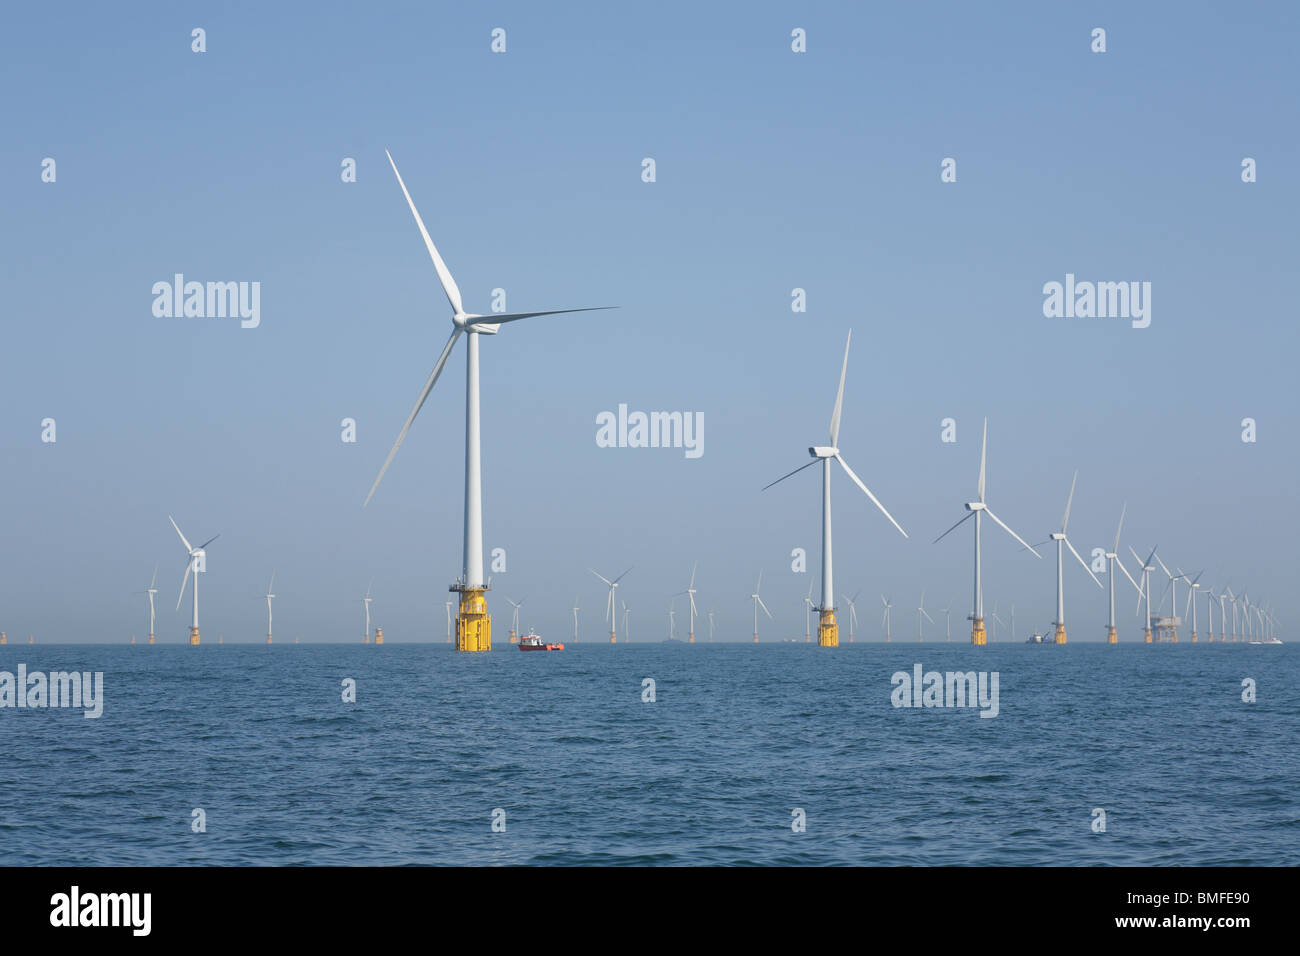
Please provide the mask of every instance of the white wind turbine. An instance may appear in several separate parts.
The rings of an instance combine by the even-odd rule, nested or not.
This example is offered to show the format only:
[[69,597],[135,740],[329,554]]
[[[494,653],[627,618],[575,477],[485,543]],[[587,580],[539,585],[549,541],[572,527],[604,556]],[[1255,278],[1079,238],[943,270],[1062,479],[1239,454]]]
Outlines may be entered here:
[[574,624],[574,638],[573,638],[575,645],[578,641],[579,633],[579,617],[578,617],[580,609],[578,602],[578,596],[575,595],[575,601],[572,609]]
[[[1238,614],[1237,607],[1238,603],[1237,598],[1230,588],[1225,586],[1224,590],[1232,607],[1232,621],[1231,642],[1238,642]],[[1223,618],[1226,625],[1226,617]]]
[[850,643],[854,643],[855,630],[857,619],[855,602],[857,597],[861,592],[861,587],[851,598],[841,595],[841,599],[848,605],[850,613]]
[[373,579],[368,586],[367,591],[363,599],[365,618],[365,629],[363,633],[363,644],[368,644],[370,641],[370,606],[373,600],[370,596],[371,587],[373,583]]
[[605,618],[611,625],[610,637],[610,643],[616,643],[617,639],[616,631],[617,615],[616,591],[620,582],[632,568],[630,567],[613,580],[608,579],[601,575],[593,569],[589,569],[591,573],[607,585],[609,589]]
[[1156,555],[1155,547],[1144,562],[1130,544],[1129,548],[1134,557],[1139,563],[1141,578],[1137,606],[1134,613],[1140,611],[1143,598],[1146,598],[1146,618],[1144,626],[1144,642],[1149,644],[1153,642],[1151,627],[1151,613],[1150,594],[1151,586],[1150,575],[1156,568],[1150,563]]
[[892,624],[892,603],[883,594],[881,597],[883,606],[882,619],[882,625],[885,629],[886,639],[887,643],[891,642],[892,638],[891,632]]
[[951,637],[950,623],[951,619],[951,604],[944,609],[944,611],[946,618],[946,642],[951,642]]
[[709,637],[708,639],[709,643],[713,643],[714,625],[714,611],[708,611],[709,627]]
[[1158,610],[1163,607],[1165,596],[1172,590],[1172,603],[1170,615],[1173,620],[1173,628],[1172,643],[1178,643],[1177,627],[1180,622],[1177,616],[1176,585],[1180,575],[1173,575],[1157,554],[1155,559],[1161,569],[1169,579],[1158,606]]
[[1107,631],[1107,642],[1111,644],[1117,643],[1117,636],[1115,612],[1115,570],[1117,566],[1138,592],[1140,601],[1142,590],[1127,570],[1118,556],[1119,541],[1126,513],[1126,502],[1124,502],[1112,549],[1104,554],[1108,564],[1109,617]]
[[630,611],[625,601],[622,602],[623,612],[623,627],[625,643],[630,641],[629,618]]
[[924,592],[922,590],[919,604],[917,609],[918,631],[918,642],[923,642],[923,632],[922,617],[932,623],[935,623],[924,607]]
[[1220,642],[1227,642],[1228,638],[1227,631],[1227,621],[1226,604],[1230,591],[1227,585],[1221,588],[1217,598],[1219,604],[1220,614]]
[[1036,556],[1041,559],[1041,555],[1021,537],[1013,531],[987,507],[985,500],[987,435],[987,417],[984,422],[980,469],[977,490],[979,501],[964,504],[968,512],[965,516],[936,539],[936,544],[971,517],[975,516],[974,535],[975,550],[974,569],[974,609],[972,615],[972,645],[983,645],[987,643],[983,610],[981,553],[981,520],[984,513]]
[[760,607],[770,620],[772,615],[763,602],[760,595],[761,587],[762,570],[760,570],[757,581],[755,592],[750,595],[753,602],[754,625],[753,638],[753,642],[758,643],[758,611]]
[[451,610],[452,604],[451,600],[443,603],[445,603],[447,618],[447,636],[446,643],[452,643],[452,636],[451,632],[452,624]]
[[1197,573],[1196,577],[1189,580],[1183,574],[1183,578],[1189,585],[1187,600],[1185,603],[1184,617],[1186,617],[1187,609],[1186,605],[1190,604],[1192,615],[1192,643],[1198,643],[1197,622],[1197,613],[1196,602],[1197,592],[1200,586],[1197,582],[1203,573],[1203,571]]
[[155,610],[154,595],[159,592],[156,586],[156,581],[158,569],[157,564],[150,587],[142,592],[148,594],[149,608],[149,621],[148,644],[155,644]]
[[840,380],[830,424],[830,446],[811,446],[808,451],[814,460],[766,485],[770,487],[820,461],[823,467],[822,574],[821,603],[819,607],[819,646],[838,646],[838,627],[835,617],[833,582],[831,504],[830,496],[831,460],[836,461],[853,481],[903,535],[908,536],[871,491],[852,470],[841,456],[837,446],[839,434],[845,379],[851,334],[851,330],[847,338]]
[[1068,497],[1060,531],[1051,533],[1050,539],[1057,543],[1057,618],[1055,622],[1055,631],[1054,640],[1056,644],[1067,644],[1064,610],[1063,583],[1063,550],[1066,546],[1097,584],[1099,588],[1104,587],[1089,566],[1082,558],[1069,540],[1067,534],[1067,527],[1078,474],[1076,469]]
[[523,601],[515,602],[506,595],[506,601],[513,607],[512,625],[509,637],[509,643],[517,643],[519,632],[519,612]]
[[181,591],[178,593],[177,610],[180,606],[187,585],[192,572],[194,577],[194,586],[192,596],[192,625],[189,640],[190,645],[200,644],[198,601],[198,575],[206,571],[206,547],[220,535],[218,534],[197,548],[192,547],[179,528],[173,518],[169,515],[169,519],[187,552],[187,563]]
[[810,643],[810,617],[814,604],[811,599],[812,588],[814,582],[810,580],[810,584],[808,593],[803,599],[806,621],[806,630],[805,637],[806,643]]
[[677,592],[677,596],[684,594],[689,597],[689,620],[688,643],[695,643],[694,628],[694,619],[697,614],[696,604],[694,598],[696,591],[694,586],[696,573],[698,562],[694,563],[692,569],[690,583],[687,589],[681,592]]
[[392,158],[387,155],[424,242],[452,311],[453,330],[366,499],[368,503],[416,417],[434,386],[460,336],[467,334],[466,428],[463,557],[462,577],[449,589],[460,594],[456,647],[462,651],[488,651],[491,646],[491,619],[487,612],[485,595],[488,587],[483,570],[483,538],[480,428],[479,335],[498,333],[500,325],[529,317],[591,311],[596,309],[573,309],[482,315],[464,312],[460,290],[434,244]]
[[1010,607],[1010,618],[1011,642],[1015,643],[1016,639],[1015,620],[1015,606],[1013,602]]
[[994,623],[993,636],[993,641],[996,642],[997,630],[997,625],[1006,626],[1005,624],[997,613],[997,605],[995,601],[995,605],[993,610],[992,617]]
[[272,644],[272,599],[276,596],[273,592],[275,573],[274,568],[268,587],[268,591],[265,596],[267,601],[268,609],[268,625],[267,644]]
[[675,600],[670,602],[669,611],[669,640],[675,640]]

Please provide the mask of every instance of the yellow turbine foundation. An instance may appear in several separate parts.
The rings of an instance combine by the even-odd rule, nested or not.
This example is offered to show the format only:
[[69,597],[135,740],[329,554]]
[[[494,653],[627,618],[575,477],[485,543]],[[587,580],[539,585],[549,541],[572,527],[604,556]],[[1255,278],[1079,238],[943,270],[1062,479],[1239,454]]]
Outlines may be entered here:
[[616,632],[612,631],[611,630],[610,639],[609,643],[613,644],[617,643]]
[[192,627],[190,632],[189,641],[189,645],[196,646],[200,644],[200,635],[198,627]]
[[6,633],[0,632],[0,644],[7,644],[7,638]]
[[382,645],[384,642],[382,628],[377,627],[375,634],[375,639],[374,643],[377,645]]
[[1117,644],[1117,633],[1115,627],[1107,627],[1107,642],[1111,644]]
[[273,643],[271,634],[268,634],[266,642],[269,645]]
[[688,643],[694,643],[695,641],[695,637],[693,633],[688,634]]
[[973,618],[972,636],[971,639],[972,645],[987,645],[987,637],[983,618]]
[[1148,644],[1153,643],[1152,631],[1148,627],[1144,632],[1144,642]]
[[1191,637],[1191,643],[1198,643],[1198,635],[1196,631],[1193,631]]
[[508,635],[508,643],[512,644],[516,644],[518,641],[518,635],[512,628]]
[[153,644],[155,643],[155,636],[152,634],[150,634],[148,639],[148,643],[152,645]]
[[1214,641],[1214,637],[1213,632],[1208,633],[1207,642],[1212,644]]
[[485,596],[486,588],[457,588],[461,593],[456,633],[456,646],[458,651],[477,652],[491,650],[491,616],[487,613]]
[[753,636],[753,642],[756,643],[758,642],[758,635],[756,632]]
[[1066,630],[1063,623],[1057,623],[1055,628],[1054,643],[1060,645],[1066,644],[1067,642]]
[[838,647],[839,643],[838,636],[838,627],[835,616],[834,611],[829,609],[824,609],[820,612],[818,632],[818,644],[822,647]]

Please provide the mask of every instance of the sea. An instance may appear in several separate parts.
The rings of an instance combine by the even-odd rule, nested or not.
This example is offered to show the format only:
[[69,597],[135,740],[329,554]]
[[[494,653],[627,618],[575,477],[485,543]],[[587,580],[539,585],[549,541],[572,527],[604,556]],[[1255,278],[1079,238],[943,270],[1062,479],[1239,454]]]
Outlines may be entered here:
[[[447,645],[390,643],[384,644],[10,645],[0,647],[0,672],[102,671],[102,715],[91,719],[79,708],[0,708],[0,863],[63,865],[1294,865],[1300,861],[1300,648],[1237,644],[987,645],[906,642],[845,644],[835,650],[802,643],[577,643],[560,652],[523,653],[502,641],[488,654],[457,654]],[[990,696],[997,673],[996,717],[976,706],[895,706],[921,700],[897,689],[920,672],[983,673]]]

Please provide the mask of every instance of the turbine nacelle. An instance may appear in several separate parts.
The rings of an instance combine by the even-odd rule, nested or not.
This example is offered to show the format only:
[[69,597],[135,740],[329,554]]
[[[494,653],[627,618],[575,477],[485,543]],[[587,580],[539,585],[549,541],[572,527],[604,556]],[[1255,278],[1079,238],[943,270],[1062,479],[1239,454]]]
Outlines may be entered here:
[[837,447],[829,446],[810,446],[809,451],[810,455],[815,459],[827,459],[837,457],[839,453]]
[[967,502],[964,506],[968,511],[973,512],[984,510],[987,510],[986,506],[984,502]]
[[1057,541],[1063,541],[1067,539],[1067,536],[1063,533],[1055,532],[1049,535],[1050,540]]

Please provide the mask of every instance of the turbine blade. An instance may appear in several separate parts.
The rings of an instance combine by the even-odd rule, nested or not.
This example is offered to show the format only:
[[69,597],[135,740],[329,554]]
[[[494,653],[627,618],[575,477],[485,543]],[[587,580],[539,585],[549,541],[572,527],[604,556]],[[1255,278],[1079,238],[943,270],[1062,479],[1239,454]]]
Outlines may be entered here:
[[422,236],[435,267],[441,284],[453,310],[458,315],[463,313],[461,293],[455,281],[435,246],[388,150],[385,151]]
[[836,461],[840,464],[849,476],[899,531],[906,539],[908,536],[898,523],[876,497],[853,471],[837,452],[834,457]]
[[802,466],[784,475],[765,486],[760,490],[766,490],[776,484],[813,465],[818,463],[819,459],[815,459]]
[[975,512],[971,511],[937,538],[931,543],[937,543],[975,514]]
[[362,506],[367,505],[400,447],[415,418],[418,414],[439,377],[462,330],[458,327],[453,330],[418,399],[396,440]]
[[616,584],[634,568],[630,566],[611,583]]
[[926,619],[933,623],[934,623],[933,618],[922,608],[921,610]]
[[1120,518],[1114,542],[1112,549],[1112,553],[1118,553],[1118,545],[1126,512],[1126,500],[1123,504]]
[[172,524],[188,553],[194,550],[177,525],[172,517],[169,515],[169,520]]
[[1065,543],[1071,552],[1090,575],[1097,584],[1099,588],[1103,588],[1102,583],[1093,571],[1088,563],[1084,561],[1067,537]]
[[772,618],[771,613],[765,605],[760,596],[757,600],[759,606],[765,613],[771,620]]
[[1072,482],[1063,518],[1061,533],[1064,534],[1067,528],[1069,516],[1072,504],[1072,500],[1077,482],[1078,471],[1076,469]]
[[978,490],[979,501],[983,502],[985,497],[986,471],[987,429],[988,420],[985,416],[983,428],[983,435],[981,455],[981,460],[977,490]]
[[836,399],[830,424],[830,443],[833,447],[837,445],[842,409],[842,403],[849,351],[851,340],[851,329],[848,334]]
[[1172,580],[1174,576],[1164,564],[1157,554],[1155,558],[1160,567],[1168,577]]
[[615,306],[611,307],[593,307],[574,309],[555,310],[520,313],[509,313],[474,316],[465,323],[470,327],[478,325],[497,325],[531,317],[540,316],[616,309],[620,307]]
[[1041,559],[1042,555],[1025,541],[1011,529],[989,509],[985,508],[985,513],[1018,541]]
[[205,548],[219,537],[219,534],[214,536],[206,542],[199,546],[199,551]]
[[1114,561],[1115,565],[1119,568],[1135,589],[1141,594],[1141,589],[1137,582],[1130,574],[1117,556]]
[[187,559],[185,574],[183,580],[182,588],[178,595],[176,609],[179,610],[189,579],[193,564],[193,558]]
[[593,569],[589,569],[589,571],[608,586],[612,586],[613,582],[612,582],[601,575]]
[[158,565],[156,563],[155,569],[151,583],[150,588],[153,589],[156,585],[156,581],[158,569]]

